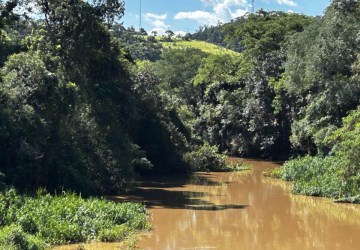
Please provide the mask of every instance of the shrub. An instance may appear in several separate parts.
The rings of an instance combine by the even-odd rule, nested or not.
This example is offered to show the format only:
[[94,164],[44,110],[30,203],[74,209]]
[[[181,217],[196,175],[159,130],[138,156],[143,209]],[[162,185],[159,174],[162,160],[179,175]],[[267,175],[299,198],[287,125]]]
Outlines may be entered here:
[[4,228],[0,230],[0,250],[38,250],[45,249],[46,246],[44,242],[41,240],[24,232],[20,226],[16,225],[12,225],[10,226],[4,227]]
[[226,168],[225,163],[225,156],[221,154],[218,153],[218,148],[215,146],[210,146],[210,144],[206,142],[201,146],[197,149],[184,155],[184,160],[191,166],[194,171],[221,171],[225,169]]
[[303,177],[305,178],[307,171],[310,167],[313,160],[313,158],[309,156],[305,156],[307,157],[299,158],[295,159],[287,162],[283,165],[280,172],[279,173],[279,177],[284,180],[289,181],[293,181],[299,179]]
[[40,191],[36,197],[25,197],[19,196],[13,189],[0,194],[0,213],[1,225],[7,227],[14,227],[11,232],[18,232],[19,236],[26,235],[35,235],[48,244],[59,244],[81,242],[92,240],[97,240],[114,241],[123,239],[126,235],[136,230],[148,229],[148,225],[146,212],[143,205],[136,203],[117,203],[106,200],[93,198],[85,199],[78,195],[71,193],[65,193],[53,196],[49,194],[44,195]]
[[112,228],[108,229],[102,229],[99,233],[99,240],[103,241],[104,242],[114,242],[123,240],[131,231],[128,226],[124,225],[119,225],[121,226],[116,226]]
[[288,181],[294,181],[292,192],[296,194],[299,194],[315,196],[319,196],[351,201],[357,204],[357,199],[353,199],[350,197],[357,197],[359,190],[355,188],[350,189],[349,193],[349,180],[342,178],[344,165],[343,159],[336,156],[331,156],[322,157],[318,156],[314,157],[308,156],[288,161],[283,166],[265,174],[266,176],[278,178]]
[[359,154],[360,148],[360,108],[351,112],[348,116],[343,119],[343,126],[330,134],[324,140],[329,148],[332,148],[330,154],[324,157],[320,156],[312,157],[308,156],[288,161],[280,168],[265,174],[267,176],[279,178],[285,180],[294,181],[293,192],[299,194],[321,196],[334,198],[340,202],[345,202],[360,203],[360,158]]

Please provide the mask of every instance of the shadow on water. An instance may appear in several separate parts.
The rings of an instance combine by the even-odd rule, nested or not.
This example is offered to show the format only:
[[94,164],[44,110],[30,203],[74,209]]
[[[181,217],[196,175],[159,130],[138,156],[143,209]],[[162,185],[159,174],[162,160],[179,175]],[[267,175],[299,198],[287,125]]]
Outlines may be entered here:
[[146,179],[141,182],[140,181],[141,186],[161,188],[170,188],[183,187],[186,185],[190,184],[202,186],[220,186],[227,183],[215,181],[210,179],[211,173],[207,173],[203,172],[205,173],[196,174],[191,176],[186,175],[174,176],[173,175],[167,176],[157,177],[156,179],[148,180]]
[[144,203],[148,208],[153,208],[157,207],[175,209],[203,210],[212,211],[216,211],[230,209],[242,209],[247,207],[247,205],[238,205],[234,204],[218,205],[212,203],[202,199],[200,199],[211,195],[206,192],[198,192],[184,191],[170,190],[155,188],[136,188],[127,193],[126,198],[120,197],[112,197],[111,200],[116,201],[135,201]]
[[110,199],[114,201],[125,201],[140,202],[145,204],[147,208],[153,208],[158,207],[162,208],[177,209],[198,210],[215,211],[231,209],[243,209],[247,207],[247,205],[239,204],[225,204],[217,205],[206,200],[205,197],[216,196],[225,196],[218,194],[214,195],[207,192],[173,190],[172,188],[180,188],[186,185],[205,186],[219,186],[224,185],[224,183],[211,180],[206,172],[201,174],[188,177],[170,177],[159,179],[149,182],[143,182],[141,186],[127,191],[125,196],[110,197]]

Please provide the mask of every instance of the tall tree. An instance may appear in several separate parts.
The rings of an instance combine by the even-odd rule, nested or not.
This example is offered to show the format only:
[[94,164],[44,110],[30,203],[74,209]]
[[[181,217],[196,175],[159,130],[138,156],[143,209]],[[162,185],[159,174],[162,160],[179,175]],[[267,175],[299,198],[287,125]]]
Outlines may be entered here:
[[360,95],[359,85],[352,77],[352,66],[360,49],[357,35],[360,31],[360,6],[358,1],[333,1],[324,16],[301,33],[294,35],[287,47],[288,60],[285,66],[286,71],[283,77],[282,84],[291,100],[285,100],[291,106],[293,119],[291,140],[294,146],[310,153],[315,153],[317,149],[325,153],[328,151],[322,140],[341,124],[342,119],[349,110],[356,108]]

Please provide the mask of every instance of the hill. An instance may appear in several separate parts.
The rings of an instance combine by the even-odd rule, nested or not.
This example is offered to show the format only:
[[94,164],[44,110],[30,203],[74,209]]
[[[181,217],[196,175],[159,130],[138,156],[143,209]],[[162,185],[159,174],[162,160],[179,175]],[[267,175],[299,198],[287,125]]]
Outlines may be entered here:
[[178,40],[174,40],[176,41],[168,42],[162,42],[163,49],[164,48],[180,49],[185,48],[194,48],[199,49],[206,53],[211,54],[222,54],[239,55],[239,53],[229,49],[227,49],[217,45],[203,41],[194,40],[188,41]]

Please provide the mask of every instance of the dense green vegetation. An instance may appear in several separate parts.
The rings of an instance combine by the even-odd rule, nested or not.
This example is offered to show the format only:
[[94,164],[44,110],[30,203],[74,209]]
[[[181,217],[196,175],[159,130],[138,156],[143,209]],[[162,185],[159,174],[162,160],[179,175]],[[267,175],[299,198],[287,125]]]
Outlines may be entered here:
[[[91,240],[120,240],[130,231],[143,228],[145,217],[143,208],[137,205],[115,204],[94,199],[85,200],[74,195],[66,196],[28,196],[15,195],[14,201],[5,197],[9,187],[14,187],[21,193],[34,193],[40,186],[53,193],[71,190],[85,195],[112,194],[120,192],[120,188],[131,186],[138,176],[166,172],[190,172],[193,168],[190,161],[186,162],[185,155],[203,143],[192,143],[192,139],[169,100],[160,95],[158,76],[135,64],[135,60],[157,60],[161,52],[161,45],[156,39],[144,38],[144,34],[124,29],[114,22],[124,14],[124,3],[120,1],[49,1],[15,1],[0,1],[0,188],[6,193],[1,203],[3,220],[1,224],[1,244],[13,249],[35,249],[43,246],[43,242],[53,244]],[[127,220],[130,224],[123,227]],[[127,216],[135,217],[131,220]],[[23,218],[25,213],[28,219]]]
[[84,199],[76,195],[63,192],[62,194],[53,196],[39,191],[37,196],[33,197],[19,196],[14,189],[0,194],[0,224],[2,228],[0,231],[0,249],[43,249],[51,244],[64,244],[94,240],[100,240],[106,242],[120,241],[124,239],[135,230],[144,230],[149,228],[144,207],[140,204],[123,203],[121,204],[109,201],[97,199]]
[[[155,40],[143,38],[139,33],[123,29],[112,21],[123,16],[124,7],[121,1],[97,1],[90,3],[78,0],[70,3],[63,3],[59,1],[38,1],[31,8],[45,16],[45,20],[32,20],[11,12],[13,6],[8,2],[2,4],[2,19],[1,40],[9,49],[2,51],[0,95],[0,171],[5,177],[4,182],[21,190],[33,190],[39,187],[44,187],[51,191],[60,190],[64,187],[88,194],[117,192],[121,186],[131,185],[137,175],[152,171],[167,172],[176,171],[187,172],[191,168],[183,159],[183,155],[191,150],[191,143],[177,114],[164,98],[158,97],[159,90],[151,75],[135,68],[134,59],[156,60],[162,45]],[[144,45],[131,47],[127,45],[135,43]]]
[[[227,170],[224,155],[290,160],[282,167],[268,175],[294,181],[294,193],[331,197],[341,201],[359,202],[360,178],[359,154],[360,44],[360,3],[356,0],[333,0],[322,17],[310,17],[293,13],[259,11],[213,27],[202,27],[197,33],[174,39],[171,30],[162,38],[147,34],[143,29],[126,28],[116,22],[124,15],[124,2],[101,0],[91,1],[73,0],[19,1],[0,1],[0,189],[7,190],[12,186],[21,193],[34,193],[40,186],[52,193],[70,190],[86,195],[113,194],[133,184],[138,177],[156,174],[217,170]],[[53,244],[91,240],[118,240],[130,230],[145,228],[143,208],[136,205],[116,204],[93,199],[85,200],[75,195],[27,197],[3,191],[0,243],[4,245],[19,244],[20,248],[35,249],[43,247],[44,243]],[[141,223],[123,226],[127,219],[106,229],[97,224],[105,222],[78,217],[77,213],[83,208],[92,216],[94,212],[91,207],[96,207],[98,213],[123,210],[127,212],[138,210]],[[56,220],[67,217],[69,221],[90,220],[89,231],[74,230],[81,224],[58,225]],[[54,221],[46,221],[38,216],[46,212],[52,213]],[[63,211],[61,205],[69,202],[70,215]],[[47,210],[36,209],[43,203],[50,204]],[[30,219],[22,221],[22,211],[26,211]]]
[[[238,55],[212,54],[203,59],[195,76],[187,81],[192,85],[192,99],[198,98],[192,101],[191,110],[193,114],[191,124],[194,134],[214,145],[218,145],[221,152],[225,151],[232,155],[254,157],[286,158],[290,153],[290,143],[289,139],[291,128],[291,118],[286,105],[275,106],[277,99],[277,90],[274,84],[281,79],[287,57],[283,50],[288,37],[303,30],[315,19],[301,15],[278,12],[270,12],[260,11],[255,14],[250,14],[237,21],[218,27],[225,30],[227,35],[224,39],[240,42],[243,49],[242,53]],[[167,64],[173,63],[164,58]]]
[[294,36],[287,45],[288,60],[285,66],[285,72],[279,82],[274,84],[276,86],[280,103],[292,103],[293,112],[290,139],[294,148],[315,156],[302,158],[289,161],[278,171],[272,174],[283,179],[295,181],[293,190],[295,193],[330,197],[344,201],[359,202],[360,180],[358,131],[359,117],[359,97],[360,97],[358,72],[359,60],[357,56],[360,51],[357,34],[360,30],[359,22],[360,6],[358,1],[333,1],[332,5],[328,8],[323,18],[319,19],[308,27],[305,31]]
[[141,30],[137,32],[133,27],[127,28],[127,29],[121,25],[116,24],[111,27],[110,31],[113,37],[114,37],[119,41],[129,54],[131,56],[130,60],[136,59],[137,60],[144,60],[155,61],[160,59],[161,53],[162,44],[153,36],[148,36],[145,30]]
[[358,109],[344,119],[343,126],[332,133],[326,138],[327,144],[333,145],[330,153],[324,156],[308,156],[291,160],[287,162],[280,168],[265,174],[267,175],[289,181],[294,181],[293,192],[299,194],[329,197],[341,201],[360,203],[360,166],[359,162],[360,142],[359,138],[360,132],[360,110]]
[[[182,66],[187,63],[175,56],[170,60],[163,56],[158,65],[176,65],[174,76],[182,75],[184,85],[177,84],[175,88],[170,86],[166,92],[173,95],[172,99],[177,101],[177,107],[180,117],[196,137],[218,146],[220,151],[232,155],[249,157],[262,157],[276,159],[297,158],[286,163],[284,167],[271,175],[295,181],[293,192],[297,193],[330,197],[339,200],[357,202],[360,188],[359,180],[358,153],[356,127],[360,93],[359,76],[359,56],[360,8],[358,0],[346,1],[334,0],[321,18],[278,12],[268,12],[261,10],[256,13],[246,15],[226,24],[219,24],[213,27],[201,27],[199,31],[192,35],[187,35],[184,39],[199,39],[235,49],[241,53],[233,56],[208,52],[198,66],[194,75],[194,68],[190,66],[187,77]],[[179,54],[179,47],[173,46],[173,54]],[[182,95],[190,89],[192,95]],[[182,69],[176,72],[177,65]]]
[[230,49],[234,51],[240,52],[244,50],[244,48],[239,39],[227,39],[227,34],[228,32],[226,27],[229,27],[231,29],[237,27],[243,23],[247,18],[239,18],[232,20],[228,23],[224,24],[220,22],[215,26],[207,26],[207,25],[199,27],[199,29],[193,34],[188,33],[185,37],[186,40],[191,40],[189,39],[205,41],[214,44]]

